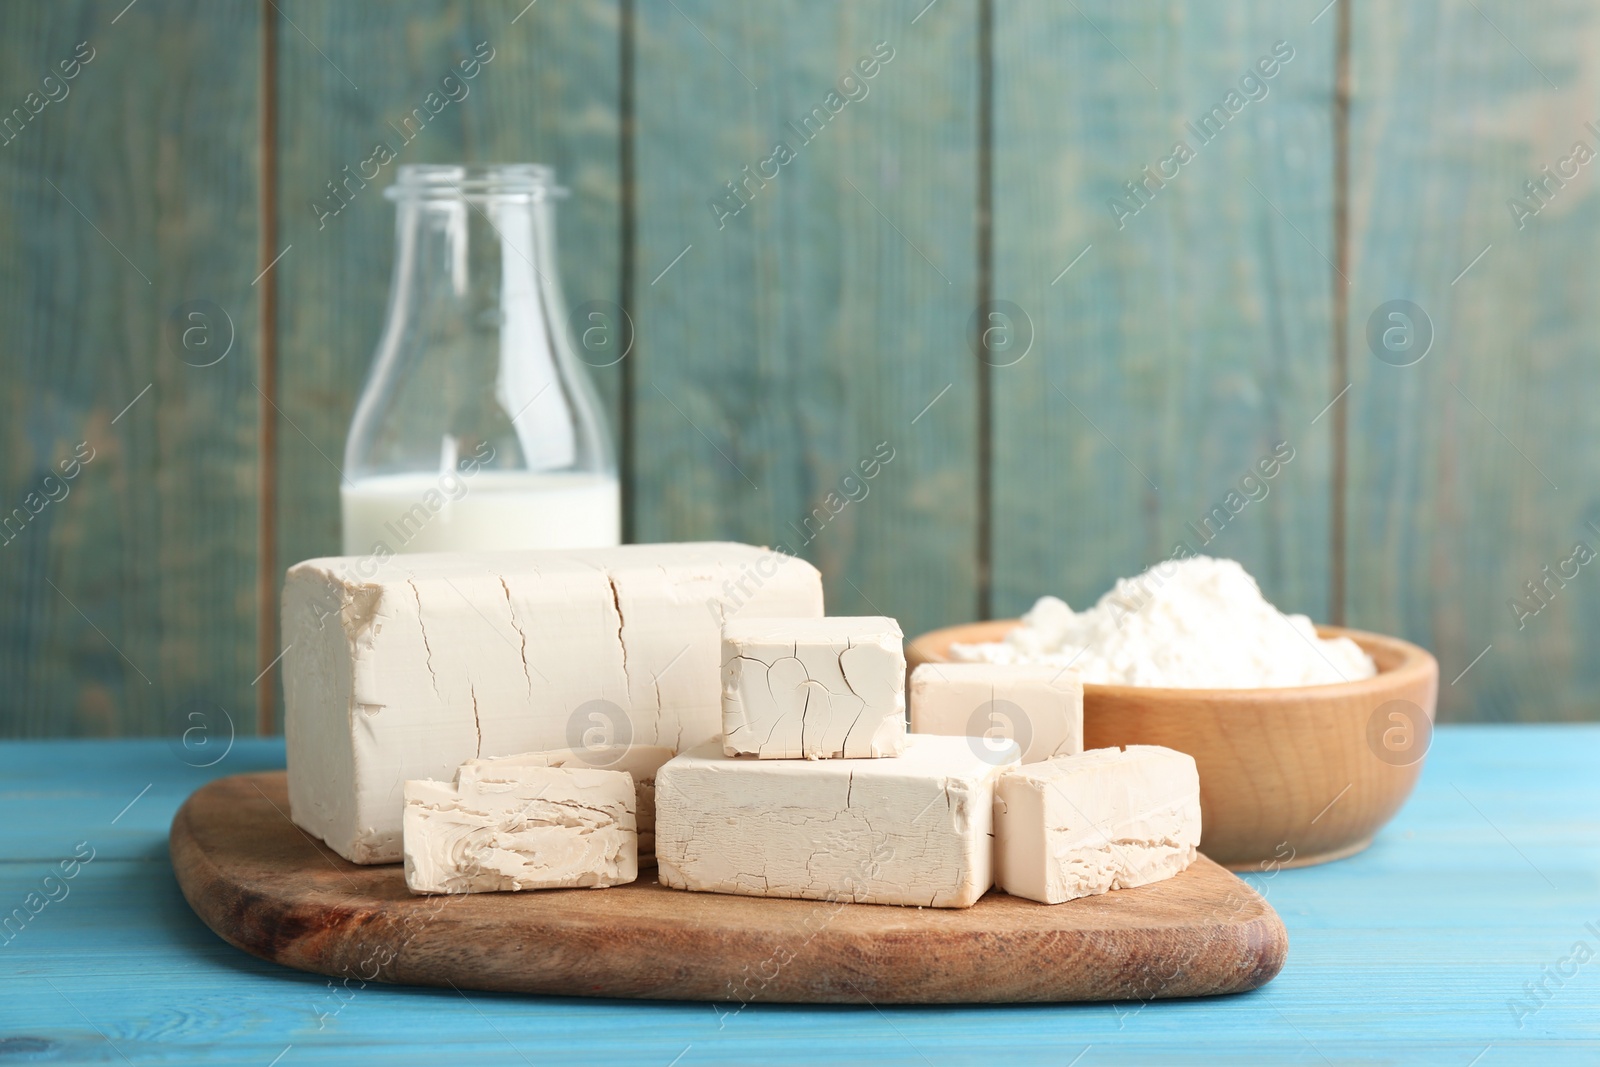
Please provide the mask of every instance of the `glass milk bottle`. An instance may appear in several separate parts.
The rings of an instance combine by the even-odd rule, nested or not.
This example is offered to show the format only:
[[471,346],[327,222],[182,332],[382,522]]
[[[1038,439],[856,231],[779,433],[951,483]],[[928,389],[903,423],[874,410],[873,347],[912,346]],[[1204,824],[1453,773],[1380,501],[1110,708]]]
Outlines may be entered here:
[[620,542],[620,495],[616,467],[597,395],[577,359],[555,262],[553,203],[566,192],[554,185],[551,168],[532,164],[505,165],[404,165],[386,195],[397,205],[396,254],[386,321],[347,437],[341,493],[344,553],[357,555],[428,551],[607,546]]

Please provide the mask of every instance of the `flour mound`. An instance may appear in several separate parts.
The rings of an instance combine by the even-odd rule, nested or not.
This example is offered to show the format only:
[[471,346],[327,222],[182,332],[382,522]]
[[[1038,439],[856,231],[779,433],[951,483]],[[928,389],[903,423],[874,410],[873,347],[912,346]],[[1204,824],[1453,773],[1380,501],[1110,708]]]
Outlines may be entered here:
[[1305,686],[1358,680],[1378,673],[1372,659],[1349,638],[1319,639],[1308,616],[1283,614],[1263,597],[1254,579],[1236,562],[1200,556],[1158,564],[1136,578],[1122,579],[1090,609],[1077,613],[1057,597],[1043,596],[1023,618],[1023,624],[1000,642],[951,646],[951,657],[958,661],[1006,664],[1037,663],[1074,667],[1086,683],[1179,688],[1256,688]]

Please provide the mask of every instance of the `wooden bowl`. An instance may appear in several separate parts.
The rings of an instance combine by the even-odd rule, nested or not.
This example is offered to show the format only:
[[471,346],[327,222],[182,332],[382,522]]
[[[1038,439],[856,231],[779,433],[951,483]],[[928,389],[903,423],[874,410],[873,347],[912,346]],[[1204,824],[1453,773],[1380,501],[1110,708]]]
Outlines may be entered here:
[[[1185,689],[1086,684],[1084,688],[1084,744],[1089,748],[1144,744],[1162,745],[1193,755],[1201,782],[1202,852],[1234,870],[1262,870],[1316,864],[1349,856],[1365,848],[1412,792],[1431,738],[1438,689],[1438,663],[1428,651],[1396,638],[1347,629],[1318,627],[1320,635],[1350,637],[1373,658],[1380,673],[1359,681],[1292,688],[1252,689]],[[947,661],[951,644],[1000,641],[1020,621],[998,620],[940,629],[915,638],[907,648],[908,666]]]

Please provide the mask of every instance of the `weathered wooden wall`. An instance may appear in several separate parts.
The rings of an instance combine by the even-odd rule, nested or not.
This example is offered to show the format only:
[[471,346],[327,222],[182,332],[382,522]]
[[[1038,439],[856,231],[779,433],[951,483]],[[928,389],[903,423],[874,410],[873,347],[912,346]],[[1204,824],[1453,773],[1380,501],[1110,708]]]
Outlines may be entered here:
[[[0,149],[0,487],[3,515],[30,515],[0,548],[0,732],[12,735],[152,733],[174,729],[193,708],[232,715],[246,731],[253,729],[259,476],[257,255],[260,186],[261,22],[251,7],[190,0],[147,0],[117,17],[122,4],[75,1],[0,6],[0,116],[14,118]],[[69,483],[56,480],[80,447],[89,460]],[[67,81],[60,68],[82,44],[88,61]]]
[[[78,0],[0,6],[0,212],[0,518],[24,510],[0,544],[0,735],[175,733],[198,721],[248,734],[273,706],[274,586],[288,562],[338,549],[337,459],[386,299],[393,228],[382,175],[329,218],[312,206],[382,140],[405,162],[537,159],[554,164],[574,195],[559,209],[568,301],[626,306],[638,339],[623,363],[594,372],[623,442],[630,532],[636,540],[724,537],[786,544],[822,566],[836,610],[896,614],[909,630],[1023,609],[1042,591],[1082,603],[1178,547],[1241,558],[1280,606],[1414,638],[1441,658],[1443,715],[1457,719],[1597,718],[1600,580],[1571,563],[1577,541],[1600,549],[1600,505],[1585,479],[1600,459],[1600,361],[1590,253],[1600,229],[1590,165],[1532,195],[1523,185],[1599,139],[1600,16],[1579,3],[1528,8],[1503,0],[1436,0],[1388,10],[1368,2],[943,0],[746,4],[723,0],[417,0],[385,5],[292,0]],[[404,144],[391,125],[480,43],[494,50],[469,92]],[[1368,320],[1392,300],[1411,301],[1427,355],[1372,351]],[[821,524],[804,522],[860,460],[893,453],[862,498]],[[1222,528],[1198,529],[1261,460],[1293,455]],[[868,57],[876,61],[838,114],[806,136],[793,128]],[[773,179],[744,181],[781,140],[794,154]],[[45,81],[83,42],[90,58],[70,81]],[[77,451],[94,456],[66,482],[59,466]],[[1217,104],[1228,121],[1195,130]]]

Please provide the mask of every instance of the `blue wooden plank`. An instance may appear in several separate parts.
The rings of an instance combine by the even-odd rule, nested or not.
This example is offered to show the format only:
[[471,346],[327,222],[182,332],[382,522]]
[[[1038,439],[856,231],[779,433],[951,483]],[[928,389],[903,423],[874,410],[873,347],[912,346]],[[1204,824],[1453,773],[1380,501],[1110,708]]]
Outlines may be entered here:
[[1174,555],[1199,553],[1242,560],[1274,602],[1322,621],[1330,609],[1330,488],[1336,443],[1319,411],[1330,399],[1334,177],[1331,156],[1336,19],[1270,0],[1164,4],[1160,16],[1144,6],[1092,0],[1069,4],[1038,1],[994,4],[993,297],[1005,305],[993,324],[1014,326],[1015,344],[988,360],[993,397],[993,607],[996,617],[1015,615],[1049,592],[1081,609],[1126,576]]
[[225,730],[213,738],[208,748],[194,734],[187,748],[180,740],[131,740],[113,744],[66,741],[10,742],[0,746],[0,809],[9,814],[0,833],[0,858],[49,863],[70,855],[77,842],[88,840],[100,859],[165,858],[165,833],[181,801],[204,782],[224,775],[284,767],[283,739],[236,738],[231,745]]
[[[139,817],[121,860],[106,852],[80,871],[69,894],[0,950],[0,1034],[43,1042],[42,1059],[143,1062],[296,1063],[442,1062],[719,1064],[926,1063],[1144,1063],[1373,1061],[1455,1065],[1524,1062],[1590,1064],[1600,1057],[1600,962],[1584,965],[1520,1023],[1509,1006],[1581,942],[1600,949],[1600,784],[1590,772],[1600,754],[1600,727],[1442,727],[1416,795],[1370,851],[1334,865],[1250,877],[1284,916],[1292,950],[1282,975],[1261,991],[1234,998],[1158,1003],[1001,1008],[747,1007],[518,997],[370,986],[338,999],[323,980],[252,959],[221,944],[188,912],[161,857],[167,822],[184,794],[205,776],[273,765],[282,751],[271,742],[245,742],[210,772],[184,766],[159,744],[16,743],[0,746],[0,779],[8,782],[0,856],[40,834],[67,841],[146,781],[156,784],[117,826]],[[49,869],[46,862],[0,862],[0,906],[16,906]]]
[[260,106],[259,4],[153,0],[134,5],[62,0],[49,4],[0,4],[0,383],[0,640],[0,734],[14,736],[162,734],[191,707],[249,707],[255,673],[257,481],[257,206],[260,188],[256,117]]
[[[1600,327],[1591,260],[1600,225],[1600,204],[1591,193],[1594,165],[1578,166],[1597,146],[1593,87],[1588,84],[1597,14],[1592,6],[1432,0],[1404,6],[1404,17],[1373,5],[1352,6],[1351,200],[1348,597],[1350,624],[1404,635],[1433,649],[1441,664],[1440,715],[1447,720],[1594,719],[1600,696],[1600,601],[1591,567],[1600,513],[1592,481],[1600,456],[1593,409],[1600,383],[1593,338]],[[1395,301],[1411,304],[1400,319]]]
[[795,2],[762,6],[687,1],[637,5],[637,221],[632,286],[640,340],[634,362],[635,474],[630,487],[637,540],[730,539],[773,545],[813,561],[823,573],[827,604],[837,614],[890,614],[912,633],[971,619],[977,611],[978,366],[962,335],[975,301],[978,267],[972,218],[977,180],[975,4],[970,0],[887,0],[834,6]]

